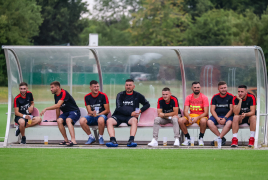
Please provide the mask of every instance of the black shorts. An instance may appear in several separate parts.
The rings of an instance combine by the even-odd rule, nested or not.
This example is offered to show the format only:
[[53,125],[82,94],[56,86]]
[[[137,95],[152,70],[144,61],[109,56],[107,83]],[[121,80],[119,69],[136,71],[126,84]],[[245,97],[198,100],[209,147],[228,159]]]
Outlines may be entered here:
[[250,125],[249,120],[249,116],[246,116],[242,121],[241,125],[242,124],[247,123],[249,125]]
[[15,121],[14,119],[15,123],[20,124],[18,123],[19,119],[24,119],[25,123],[25,128],[28,121],[29,120],[18,116],[15,116]]
[[134,117],[130,116],[118,115],[114,115],[112,116],[110,117],[114,119],[115,119],[117,123],[116,127],[117,127],[122,123],[126,123],[129,127],[130,125],[128,123],[128,121],[132,118]]

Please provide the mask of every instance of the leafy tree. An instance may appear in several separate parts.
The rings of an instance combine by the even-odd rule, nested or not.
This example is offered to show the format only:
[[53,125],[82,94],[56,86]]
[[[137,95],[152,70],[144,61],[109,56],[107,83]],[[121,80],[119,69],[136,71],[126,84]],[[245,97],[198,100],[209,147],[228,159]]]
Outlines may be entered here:
[[266,10],[262,15],[261,18],[259,33],[260,34],[258,38],[259,38],[258,41],[258,45],[262,47],[264,54],[266,58],[266,65],[268,68],[268,43],[267,45],[268,39],[268,6]]
[[44,21],[40,27],[40,32],[38,36],[34,37],[34,41],[36,45],[57,45],[66,43],[70,43],[72,45],[79,43],[79,35],[84,29],[87,25],[87,19],[80,17],[84,14],[88,12],[87,4],[81,0],[36,0],[38,5],[40,5],[42,8],[41,14],[44,19]]
[[[8,0],[0,0],[0,46],[5,45],[29,45],[33,43],[33,36],[37,36],[39,32],[38,28],[42,22],[41,14],[40,13],[42,7],[38,6],[34,0],[22,0],[18,1]],[[3,50],[1,48],[0,57],[0,85],[7,85],[7,80],[6,63]]]
[[132,23],[132,27],[128,30],[132,35],[132,45],[144,45],[159,46],[163,46],[182,45],[182,34],[185,30],[187,26],[188,18],[187,14],[183,12],[181,4],[181,0],[146,0],[143,5],[144,9],[132,14],[133,18]]
[[214,5],[212,4],[210,0],[185,0],[182,2],[183,8],[183,10],[189,14],[192,18],[194,20],[197,18],[195,17],[199,17],[204,13],[208,11],[213,9]]

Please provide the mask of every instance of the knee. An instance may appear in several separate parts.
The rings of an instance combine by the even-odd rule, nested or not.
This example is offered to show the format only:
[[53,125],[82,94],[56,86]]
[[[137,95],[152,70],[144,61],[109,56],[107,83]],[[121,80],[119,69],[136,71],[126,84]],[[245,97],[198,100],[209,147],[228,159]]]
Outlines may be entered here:
[[172,119],[173,124],[179,123],[178,122],[178,118],[174,117]]
[[79,121],[81,125],[83,125],[87,123],[87,119],[84,117],[82,117]]
[[105,121],[103,117],[99,117],[98,120],[98,124],[104,124]]
[[39,124],[42,120],[41,117],[37,117],[37,121]]
[[57,121],[58,124],[63,124],[63,119],[62,118],[58,118]]
[[201,118],[200,123],[202,125],[207,125],[207,119],[205,118]]
[[67,118],[66,120],[66,124],[71,124],[72,123],[72,119],[71,118]]
[[233,123],[238,123],[239,121],[240,116],[239,115],[235,115],[233,118]]
[[182,117],[183,118],[179,118],[178,121],[179,124],[184,124],[184,118]]
[[132,118],[131,121],[132,125],[134,123],[135,124],[139,123],[138,122],[137,118]]
[[256,122],[256,115],[254,115],[249,118],[250,122]]
[[113,118],[109,118],[106,123],[108,127],[109,126],[114,124],[112,124]]
[[23,126],[24,124],[25,126],[25,120],[23,119],[19,119],[18,124]]
[[160,117],[156,117],[154,120],[154,124],[158,124],[156,125],[160,124],[161,118]]
[[214,122],[212,120],[208,120],[207,123],[208,127],[210,125],[214,125]]

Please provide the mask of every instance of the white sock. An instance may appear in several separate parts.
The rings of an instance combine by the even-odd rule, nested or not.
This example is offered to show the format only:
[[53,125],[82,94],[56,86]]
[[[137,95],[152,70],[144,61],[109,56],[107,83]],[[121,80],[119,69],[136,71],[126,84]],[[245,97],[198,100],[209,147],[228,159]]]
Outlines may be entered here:
[[99,135],[99,139],[104,137],[103,136],[103,135]]
[[91,134],[87,136],[89,136],[89,137],[93,138],[95,137]]
[[234,136],[233,137],[237,138],[237,133],[236,133],[232,135]]
[[221,139],[219,135],[218,138],[219,139]]
[[254,139],[255,135],[255,131],[250,131],[250,137],[253,137]]

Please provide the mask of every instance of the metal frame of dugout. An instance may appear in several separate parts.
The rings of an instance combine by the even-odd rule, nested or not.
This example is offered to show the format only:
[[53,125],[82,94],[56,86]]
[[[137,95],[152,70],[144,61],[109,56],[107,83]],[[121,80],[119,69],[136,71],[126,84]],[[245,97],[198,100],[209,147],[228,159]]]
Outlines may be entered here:
[[[13,104],[14,98],[18,93],[18,84],[25,80],[29,85],[29,89],[37,93],[33,93],[36,103],[39,107],[43,107],[46,102],[47,92],[43,91],[48,84],[55,80],[60,81],[64,88],[70,92],[78,102],[78,104],[83,104],[83,97],[80,91],[84,91],[90,80],[97,79],[100,85],[100,90],[105,92],[109,98],[115,99],[116,91],[123,83],[126,78],[133,77],[138,83],[139,92],[148,94],[151,107],[154,107],[159,94],[164,86],[170,86],[174,95],[178,97],[181,106],[182,108],[186,96],[191,93],[191,81],[200,81],[203,93],[208,96],[210,101],[213,94],[217,93],[217,82],[223,80],[227,82],[229,92],[236,94],[238,84],[244,84],[252,89],[256,89],[257,101],[257,117],[255,141],[254,147],[256,148],[267,145],[267,117],[268,113],[267,80],[267,73],[265,59],[262,49],[257,46],[242,46],[194,47],[172,46],[165,47],[155,46],[100,46],[96,47],[82,46],[1,46],[4,50],[6,59],[8,78],[8,108],[6,129],[4,146],[13,142],[13,138],[14,134],[10,130],[14,121],[14,111]],[[112,105],[111,113],[116,106]],[[53,100],[46,103],[49,104],[53,104]]]

